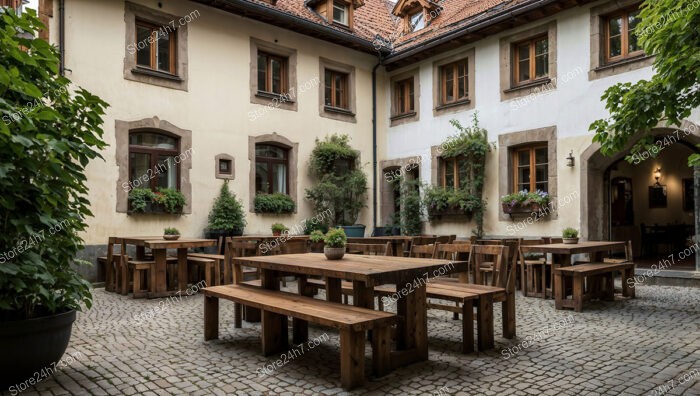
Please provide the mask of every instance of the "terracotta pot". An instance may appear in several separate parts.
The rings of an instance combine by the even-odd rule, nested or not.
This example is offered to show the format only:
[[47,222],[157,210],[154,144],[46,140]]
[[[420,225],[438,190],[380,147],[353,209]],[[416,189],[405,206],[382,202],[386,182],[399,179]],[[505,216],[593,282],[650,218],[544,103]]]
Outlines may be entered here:
[[273,236],[281,236],[281,233],[283,232],[279,231],[273,231]]
[[578,244],[579,240],[579,238],[577,237],[575,238],[563,238],[563,243],[566,244]]
[[163,238],[165,240],[171,241],[178,240],[180,237],[180,235],[164,235]]
[[324,247],[324,253],[327,259],[330,260],[340,260],[344,256],[346,248],[344,247],[337,248],[327,247],[328,246]]

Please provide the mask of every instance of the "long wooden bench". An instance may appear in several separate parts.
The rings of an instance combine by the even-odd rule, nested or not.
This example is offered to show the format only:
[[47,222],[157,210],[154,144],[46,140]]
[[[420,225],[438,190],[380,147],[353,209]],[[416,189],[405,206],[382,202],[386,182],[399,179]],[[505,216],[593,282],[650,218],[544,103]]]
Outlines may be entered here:
[[[614,274],[619,271],[622,275],[622,295],[626,297],[635,298],[635,290],[628,280],[633,279],[635,266],[634,262],[625,262],[621,263],[591,263],[562,267],[555,269],[555,309],[573,308],[577,313],[582,311],[584,302],[596,298],[608,300],[614,299]],[[568,298],[566,277],[572,277],[572,299]]]
[[[372,330],[373,368],[375,376],[384,376],[390,369],[391,326],[396,323],[396,315],[389,313],[324,301],[295,294],[258,288],[246,285],[227,285],[204,288],[204,340],[217,339],[219,334],[219,299],[224,299],[262,310],[262,349],[266,356],[280,352],[278,348],[280,339],[286,346],[288,338],[287,316],[300,320],[339,329],[340,333],[341,383],[344,388],[351,389],[364,382],[364,348],[366,330]],[[283,324],[279,328],[271,329],[266,327],[277,320]]]

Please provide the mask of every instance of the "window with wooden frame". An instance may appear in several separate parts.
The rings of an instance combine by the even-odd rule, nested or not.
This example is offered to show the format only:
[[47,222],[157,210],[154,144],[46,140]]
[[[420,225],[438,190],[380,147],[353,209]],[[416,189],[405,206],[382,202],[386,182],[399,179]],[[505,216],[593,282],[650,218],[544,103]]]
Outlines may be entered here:
[[180,189],[179,166],[181,161],[180,154],[180,139],[162,133],[152,132],[131,132],[129,136],[129,181],[131,188],[149,188],[154,191],[160,188]]
[[263,52],[258,52],[258,92],[272,93],[280,95],[288,93],[288,80],[287,76],[288,58]]
[[337,0],[333,1],[333,5],[332,18],[334,23],[338,23],[349,27],[349,6],[346,2]]
[[439,171],[440,169],[439,182],[441,187],[459,189],[461,186],[462,182],[467,180],[467,160],[462,156],[456,156],[458,157],[446,158],[439,158]]
[[610,63],[625,59],[643,55],[644,52],[639,43],[636,31],[637,26],[640,20],[638,5],[609,15],[604,18],[604,38],[605,62]]
[[540,144],[521,147],[512,150],[512,181],[513,179],[512,191],[515,192],[526,190],[532,192],[540,190],[548,193],[548,148],[546,144]]
[[256,144],[255,151],[255,188],[256,193],[264,193],[271,194],[276,193],[289,194],[289,150],[283,147],[271,144]]
[[468,78],[468,59],[466,58],[440,67],[440,104],[443,105],[461,102],[468,100],[469,93]]
[[549,42],[548,37],[544,35],[517,43],[513,45],[513,84],[518,85],[530,83],[534,82],[540,79],[548,77],[549,73]]
[[426,22],[425,13],[423,8],[419,8],[419,9],[415,11],[407,16],[407,30],[409,33],[418,31],[426,27]]
[[136,20],[136,62],[137,66],[147,68],[156,71],[164,72],[175,75],[177,74],[176,65],[177,31],[168,25],[164,26],[159,25],[139,20]]
[[349,74],[333,70],[327,69],[325,71],[324,85],[325,95],[325,106],[333,108],[345,109],[345,110],[349,109],[348,86],[348,75]]
[[414,79],[412,75],[411,77],[400,81],[397,81],[394,86],[395,92],[394,91],[395,99],[395,107],[394,112],[396,116],[410,114],[415,112],[414,85]]

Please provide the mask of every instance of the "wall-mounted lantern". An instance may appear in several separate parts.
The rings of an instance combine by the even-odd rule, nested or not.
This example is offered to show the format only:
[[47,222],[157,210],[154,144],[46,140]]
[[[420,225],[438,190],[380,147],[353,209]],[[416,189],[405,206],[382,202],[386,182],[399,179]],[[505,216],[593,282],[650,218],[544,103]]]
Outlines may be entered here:
[[575,159],[573,155],[573,151],[570,151],[569,155],[570,156],[566,157],[566,165],[573,168],[575,165]]

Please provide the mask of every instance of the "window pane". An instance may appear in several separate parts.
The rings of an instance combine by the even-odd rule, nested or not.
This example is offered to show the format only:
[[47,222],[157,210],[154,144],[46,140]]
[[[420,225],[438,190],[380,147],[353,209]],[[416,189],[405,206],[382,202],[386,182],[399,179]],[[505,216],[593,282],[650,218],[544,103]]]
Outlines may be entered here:
[[162,32],[158,31],[157,61],[158,69],[162,71],[171,72],[170,51],[170,43],[171,37],[168,32]]
[[256,172],[255,176],[256,188],[256,192],[270,193],[272,192],[270,188],[268,176],[269,172],[267,163],[256,163]]
[[548,166],[546,165],[536,165],[535,168],[535,172],[536,182],[543,182],[548,180]]
[[338,107],[343,107],[343,79],[341,75],[337,74],[335,76],[335,106]]
[[453,187],[454,185],[454,160],[450,159],[451,160],[447,160],[444,162],[445,176],[445,187]]
[[518,67],[519,65],[518,81],[526,81],[530,79],[530,70],[529,72],[530,63],[529,59],[525,59],[527,60],[521,60],[520,59]]
[[621,55],[621,38],[619,35],[618,37],[614,37],[610,39],[610,41],[609,46],[610,44],[609,53],[609,57],[615,57]]
[[539,190],[546,192],[548,192],[548,183],[546,182],[540,182],[536,183],[536,189]]
[[173,150],[177,149],[177,139],[172,137],[160,134],[154,133],[143,132],[141,133],[131,133],[129,137],[129,144],[132,145],[142,146],[155,148]]
[[548,75],[548,59],[546,55],[542,55],[544,56],[540,56],[536,57],[536,78],[543,77]]
[[527,167],[519,167],[518,170],[518,184],[520,185],[519,190],[530,190],[530,168],[529,166]]
[[466,97],[468,93],[467,66],[467,62],[462,62],[458,64],[458,88],[457,97],[462,98]]
[[405,96],[405,87],[404,83],[400,82],[396,84],[396,96],[397,104],[396,102],[398,113],[402,113],[406,112],[406,100],[407,100]]
[[621,36],[622,20],[619,16],[618,18],[611,18],[608,23],[609,35],[609,50],[608,57],[614,57],[618,56],[622,54],[622,43]]
[[610,18],[609,23],[609,36],[612,37],[621,35],[622,23],[622,18],[620,17],[613,17],[615,18]]
[[277,59],[271,59],[272,73],[272,92],[280,94],[282,91],[282,66],[281,62]]
[[334,2],[333,9],[333,21],[336,22],[347,25],[348,24],[347,17],[347,9],[345,5],[340,3]]
[[137,26],[137,64],[142,66],[151,67],[151,45],[150,40],[152,29],[141,26]]
[[231,174],[232,166],[232,161],[230,160],[225,160],[221,159],[223,160],[219,160],[219,173]]
[[518,165],[521,166],[529,166],[530,164],[530,154],[529,150],[525,150],[523,151],[519,151],[518,154]]
[[535,160],[536,164],[544,164],[548,163],[548,150],[545,146],[541,148],[535,149]]
[[409,110],[412,111],[415,109],[414,91],[414,87],[413,80],[412,78],[409,83],[409,102],[410,100],[409,106]]
[[286,180],[287,172],[287,168],[285,164],[272,164],[273,169],[272,178],[273,176],[272,184],[272,193],[280,193],[287,194],[287,178]]
[[424,28],[425,26],[424,13],[421,11],[410,16],[410,21],[411,31],[414,32]]
[[175,162],[175,156],[158,156],[158,163],[155,170],[155,174],[157,175],[157,186],[163,188],[177,189],[177,165]]
[[446,102],[451,102],[455,100],[454,85],[454,69],[451,65],[445,67],[445,98]]
[[636,32],[636,28],[639,22],[640,21],[638,17],[639,11],[636,11],[629,14],[628,19],[629,36],[628,39],[628,52],[633,52],[641,50],[641,47],[639,46],[638,39]]
[[467,174],[468,169],[468,165],[467,161],[463,158],[459,158],[458,161],[458,180],[459,186],[460,188],[464,188],[466,183],[468,179]]
[[326,69],[325,74],[325,105],[328,106],[332,106],[332,73]]
[[280,147],[269,145],[260,144],[256,146],[256,157],[270,158],[279,159],[284,159],[286,156],[286,150]]
[[268,91],[267,84],[267,76],[266,72],[267,66],[267,56],[263,54],[258,54],[258,91]]
[[129,160],[129,179],[133,188],[149,188],[149,179],[153,173],[149,171],[150,167],[150,155],[143,153],[135,153],[131,152]]
[[535,55],[543,55],[548,54],[548,39],[544,38],[545,39],[538,40],[535,45]]

